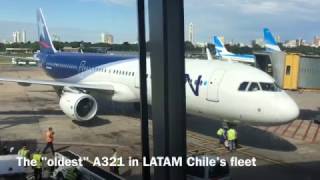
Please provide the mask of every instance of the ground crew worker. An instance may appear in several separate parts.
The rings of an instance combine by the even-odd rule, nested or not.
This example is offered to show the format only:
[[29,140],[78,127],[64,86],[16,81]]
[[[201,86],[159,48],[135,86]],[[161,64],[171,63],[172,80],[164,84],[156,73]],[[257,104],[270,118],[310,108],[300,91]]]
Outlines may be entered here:
[[18,155],[25,158],[29,159],[30,157],[30,153],[26,145],[22,145],[24,146],[18,151]]
[[114,166],[110,166],[110,171],[114,173],[115,174],[119,175],[119,171],[120,161],[118,160],[117,151],[115,148],[112,149],[113,153],[112,158],[116,158],[115,159],[114,163],[115,162]]
[[224,144],[225,138],[224,133],[225,135],[225,130],[223,128],[219,128],[217,132],[217,136],[219,137],[219,142],[220,144]]
[[53,145],[54,137],[54,133],[52,127],[49,127],[46,133],[46,141],[47,143],[45,147],[42,152],[44,154],[45,154],[47,149],[50,148],[53,155],[54,155],[54,149]]
[[237,134],[235,130],[236,129],[230,128],[227,132],[227,137],[229,144],[229,151],[230,151],[236,150],[235,144],[235,140],[237,135],[235,134]]
[[38,150],[33,154],[32,159],[32,160],[36,161],[36,165],[33,168],[34,172],[34,176],[35,180],[41,180],[42,178],[42,153],[41,155],[40,150]]
[[76,167],[72,167],[68,169],[67,170],[65,177],[66,180],[77,180],[79,177],[79,172],[77,168]]

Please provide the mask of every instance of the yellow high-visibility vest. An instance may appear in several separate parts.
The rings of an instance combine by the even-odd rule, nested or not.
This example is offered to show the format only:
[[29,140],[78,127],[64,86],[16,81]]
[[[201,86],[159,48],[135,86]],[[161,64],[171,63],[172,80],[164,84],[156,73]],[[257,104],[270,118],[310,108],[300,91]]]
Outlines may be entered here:
[[117,152],[115,152],[112,157],[115,158],[115,166],[120,166],[120,160],[118,159]]
[[30,151],[24,148],[23,148],[19,150],[18,153],[19,156],[27,158],[27,155],[29,152]]
[[231,128],[231,130],[230,128],[227,132],[227,139],[230,141],[232,141],[236,139],[236,131],[235,130]]
[[19,150],[18,153],[19,156],[23,156],[24,152],[24,148],[23,148]]
[[222,136],[224,134],[224,130],[225,129],[222,128],[218,129],[217,134],[218,136]]
[[34,167],[39,169],[42,168],[42,163],[41,159],[42,155],[40,153],[37,153],[33,154],[33,155],[32,159],[36,161],[36,166]]

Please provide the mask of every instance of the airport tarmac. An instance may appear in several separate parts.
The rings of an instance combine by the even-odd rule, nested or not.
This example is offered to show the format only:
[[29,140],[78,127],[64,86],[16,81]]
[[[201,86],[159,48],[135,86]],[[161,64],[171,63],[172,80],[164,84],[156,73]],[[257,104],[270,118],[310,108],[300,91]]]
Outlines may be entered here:
[[[46,129],[51,126],[56,133],[55,141],[57,150],[69,149],[83,156],[88,156],[92,158],[96,156],[108,156],[112,154],[111,148],[117,147],[120,155],[126,158],[130,156],[140,157],[140,132],[139,113],[135,112],[132,104],[123,104],[106,102],[103,110],[95,121],[88,123],[81,123],[73,122],[66,117],[59,108],[59,100],[51,87],[41,86],[22,87],[14,83],[0,83],[0,140],[8,145],[27,142],[34,149],[44,147],[44,139],[43,135]],[[224,148],[219,146],[215,134],[221,123],[198,117],[188,115],[188,137],[188,154],[205,154],[216,155],[226,158],[233,156],[244,158],[256,157],[258,167],[231,167],[231,173],[232,179],[318,179],[320,163],[320,125],[311,121],[320,111],[320,92],[288,92],[298,103],[301,110],[300,119],[286,125],[270,127],[253,127],[239,124],[238,131],[241,148],[232,153],[227,152]],[[0,65],[0,77],[8,77],[42,79],[49,79],[41,70],[35,67],[30,67],[6,65]],[[120,171],[121,175],[129,179],[140,179],[140,168],[122,167]]]

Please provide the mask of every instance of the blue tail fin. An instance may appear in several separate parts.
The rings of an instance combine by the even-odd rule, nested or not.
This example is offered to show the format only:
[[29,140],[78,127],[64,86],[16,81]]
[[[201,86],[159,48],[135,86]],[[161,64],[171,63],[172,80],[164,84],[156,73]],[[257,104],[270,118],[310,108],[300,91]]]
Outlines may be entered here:
[[264,37],[265,45],[267,49],[267,50],[272,51],[281,51],[281,50],[278,45],[272,34],[268,28],[265,28],[263,29],[264,33]]
[[50,34],[49,34],[47,26],[41,9],[38,9],[37,14],[38,32],[39,38],[40,52],[43,53],[55,53],[56,51],[51,40]]
[[221,57],[222,55],[233,54],[229,52],[228,51],[225,47],[223,43],[221,41],[219,37],[215,36],[213,38],[213,42],[215,46],[216,54],[217,57]]

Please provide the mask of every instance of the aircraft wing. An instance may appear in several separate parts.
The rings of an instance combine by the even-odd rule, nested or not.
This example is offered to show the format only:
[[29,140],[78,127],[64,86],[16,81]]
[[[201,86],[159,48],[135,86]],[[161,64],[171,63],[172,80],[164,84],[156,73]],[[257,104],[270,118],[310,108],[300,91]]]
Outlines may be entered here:
[[90,84],[72,83],[62,82],[50,80],[32,80],[26,79],[26,80],[10,78],[0,78],[0,81],[9,82],[15,82],[23,86],[28,86],[32,84],[43,85],[58,87],[66,87],[82,89],[101,90],[114,92],[112,91],[114,91],[113,85],[109,84],[100,84],[102,85]]

